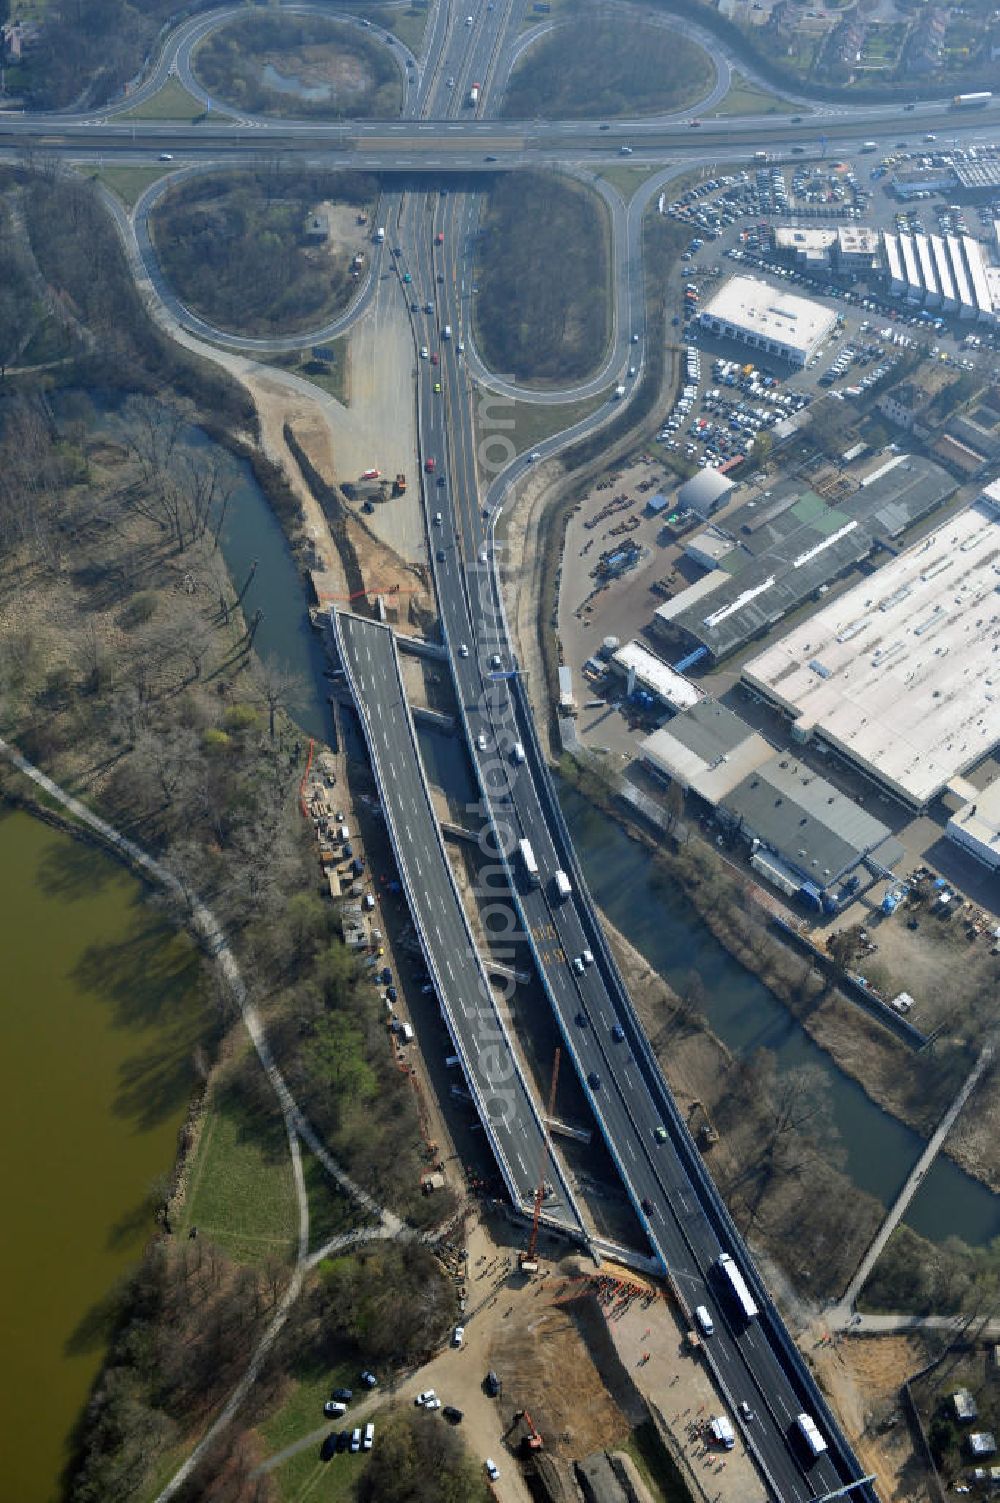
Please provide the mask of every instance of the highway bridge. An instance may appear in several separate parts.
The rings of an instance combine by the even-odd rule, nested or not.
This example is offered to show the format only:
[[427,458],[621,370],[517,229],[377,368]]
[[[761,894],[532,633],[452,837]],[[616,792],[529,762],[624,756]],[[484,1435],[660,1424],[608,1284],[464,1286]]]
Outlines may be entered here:
[[[0,154],[32,150],[73,160],[143,161],[168,150],[181,166],[280,159],[387,173],[383,212],[390,243],[373,257],[373,277],[412,275],[412,299],[433,312],[411,313],[414,346],[434,345],[441,367],[415,362],[420,458],[435,461],[420,489],[441,621],[464,732],[480,789],[480,815],[504,856],[510,900],[569,1055],[648,1244],[636,1253],[653,1257],[689,1311],[702,1303],[712,1312],[716,1332],[705,1344],[706,1357],[774,1499],[797,1503],[850,1492],[873,1503],[875,1495],[793,1343],[687,1131],[646,1040],[590,899],[541,750],[505,619],[494,529],[507,497],[530,461],[521,455],[482,494],[472,378],[515,396],[518,388],[487,373],[473,347],[470,310],[477,187],[487,173],[551,164],[596,173],[622,157],[660,169],[627,205],[613,207],[616,303],[614,344],[601,371],[574,393],[550,393],[548,401],[598,389],[629,361],[643,367],[646,335],[641,249],[641,217],[654,187],[697,164],[745,161],[755,148],[834,155],[865,139],[931,130],[968,141],[996,134],[997,107],[959,118],[944,101],[917,101],[904,117],[897,106],[791,105],[799,113],[692,123],[678,115],[630,121],[500,121],[495,108],[511,65],[525,43],[526,0],[476,0],[470,26],[443,0],[431,8],[424,51],[417,59],[397,47],[405,82],[404,119],[329,123],[244,118],[222,108],[194,125],[128,121],[109,109],[85,117],[0,115]],[[583,1222],[495,1005],[430,804],[391,631],[338,612],[334,629],[362,720],[404,886],[445,1018],[512,1200],[523,1211],[530,1205],[542,1161],[554,1191],[546,1208],[553,1222],[586,1239]],[[192,48],[233,10],[185,21],[169,40],[135,98],[148,97],[173,72],[200,98],[191,67]],[[741,1267],[760,1313],[747,1322],[724,1295],[715,1270],[725,1250]],[[136,217],[137,255],[160,302],[171,306],[146,237],[145,217],[154,189]],[[803,1409],[817,1418],[829,1447],[816,1459],[795,1446],[793,1421]],[[225,340],[254,354],[313,343],[329,331],[312,331],[291,341]],[[535,885],[514,855],[519,839],[530,840],[542,879]],[[704,34],[722,81],[735,60]],[[364,313],[371,283],[335,328],[338,332]],[[611,415],[606,405],[577,425],[574,434],[593,431]],[[569,874],[572,892],[558,898],[552,879],[557,868]],[[537,445],[541,455],[553,454],[570,437],[565,432]],[[482,85],[476,112],[463,107],[472,80]],[[420,191],[425,174],[434,179],[434,195]]]

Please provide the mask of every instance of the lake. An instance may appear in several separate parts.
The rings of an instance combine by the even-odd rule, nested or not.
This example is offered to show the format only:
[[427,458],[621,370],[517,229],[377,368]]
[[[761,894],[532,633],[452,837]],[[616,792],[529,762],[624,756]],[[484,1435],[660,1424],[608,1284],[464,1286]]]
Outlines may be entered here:
[[14,1503],[56,1503],[69,1438],[105,1355],[106,1329],[98,1314],[155,1229],[149,1195],[157,1181],[171,1172],[194,1077],[193,1062],[203,1023],[198,955],[187,938],[164,928],[136,880],[110,858],[20,811],[0,812],[0,911],[3,915],[3,985],[0,1012],[0,1055],[4,1062],[4,1089],[0,1096],[4,1233],[0,1241],[0,1286],[4,1291],[0,1393],[5,1438],[0,1495]]

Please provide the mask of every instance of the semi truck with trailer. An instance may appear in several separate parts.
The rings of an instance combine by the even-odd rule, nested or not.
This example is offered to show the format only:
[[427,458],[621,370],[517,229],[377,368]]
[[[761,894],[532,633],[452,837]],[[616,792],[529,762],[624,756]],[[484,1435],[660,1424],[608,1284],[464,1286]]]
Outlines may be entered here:
[[521,839],[519,843],[519,852],[526,879],[531,886],[538,886],[539,876],[539,871],[536,859],[530,842],[526,839]]
[[728,1253],[722,1253],[718,1259],[715,1266],[720,1279],[744,1320],[748,1323],[758,1315],[759,1311],[739,1267]]

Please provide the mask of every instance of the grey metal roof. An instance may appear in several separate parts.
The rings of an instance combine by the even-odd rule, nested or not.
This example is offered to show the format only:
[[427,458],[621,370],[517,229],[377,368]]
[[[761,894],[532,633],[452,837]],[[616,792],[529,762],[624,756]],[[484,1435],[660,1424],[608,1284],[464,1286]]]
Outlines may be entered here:
[[671,736],[707,764],[713,763],[717,758],[730,754],[751,734],[751,729],[745,721],[717,700],[706,698],[673,718],[668,726]]
[[724,560],[723,570],[731,576],[708,595],[683,593],[670,601],[671,611],[657,616],[660,626],[679,635],[685,647],[703,645],[719,660],[769,629],[827,582],[844,575],[872,552],[878,540],[895,538],[948,497],[956,484],[941,467],[921,457],[906,456],[848,497],[832,506],[812,491],[800,492],[787,485],[745,504],[726,518],[725,527],[737,540],[738,548]]
[[723,799],[721,809],[731,820],[738,823],[822,889],[852,870],[866,854],[877,850],[880,863],[890,867],[903,851],[885,826],[815,772],[789,754],[780,753],[748,776]]
[[677,493],[677,503],[679,507],[689,507],[701,513],[709,509],[720,499],[733,489],[733,482],[714,468],[706,467],[681,485]]

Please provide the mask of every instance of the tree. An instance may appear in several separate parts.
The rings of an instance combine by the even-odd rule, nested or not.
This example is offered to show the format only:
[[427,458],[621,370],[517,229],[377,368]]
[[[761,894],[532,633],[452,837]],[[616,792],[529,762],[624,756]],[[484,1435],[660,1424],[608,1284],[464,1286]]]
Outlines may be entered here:
[[839,969],[846,971],[853,960],[860,942],[860,925],[854,925],[838,931],[831,936],[827,943],[827,947],[832,959]]

